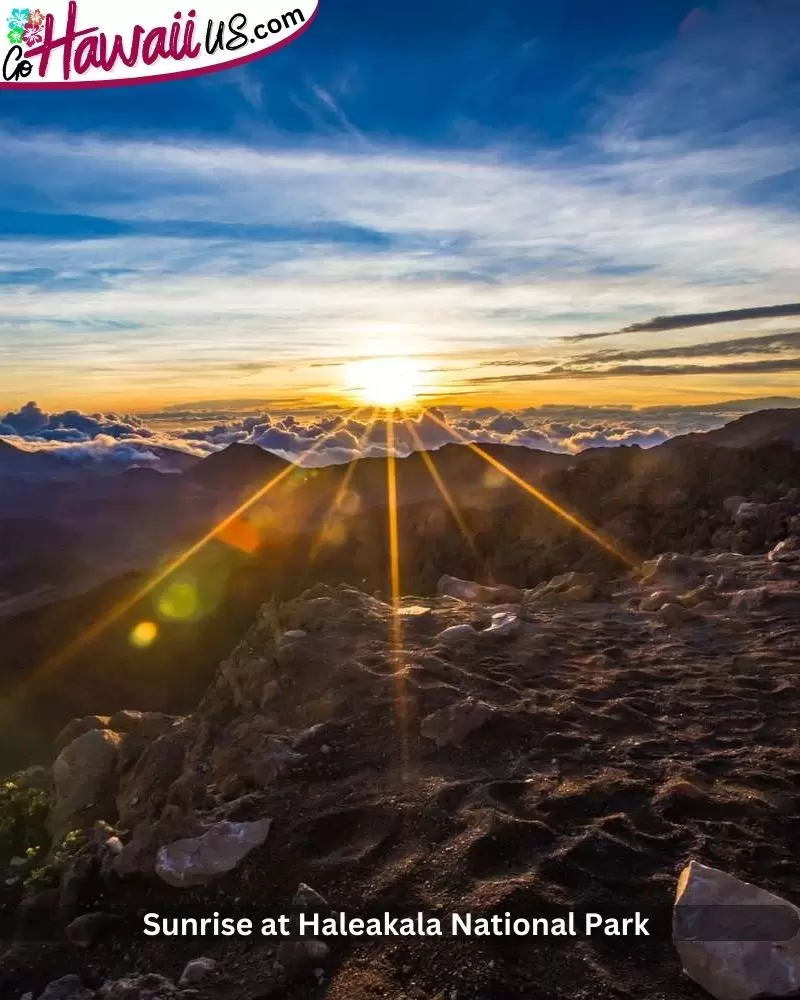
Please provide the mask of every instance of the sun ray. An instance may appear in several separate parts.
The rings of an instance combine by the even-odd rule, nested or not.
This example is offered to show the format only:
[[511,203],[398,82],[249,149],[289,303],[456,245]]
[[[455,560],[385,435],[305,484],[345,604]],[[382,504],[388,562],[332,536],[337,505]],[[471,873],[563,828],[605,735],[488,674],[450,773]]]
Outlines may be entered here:
[[364,432],[357,443],[358,454],[348,465],[346,472],[339,486],[323,523],[311,547],[309,554],[309,561],[314,561],[325,544],[326,529],[331,517],[340,509],[348,490],[357,466],[362,459],[361,452],[371,433],[377,419],[378,409],[373,408],[366,425]]
[[386,420],[387,448],[387,498],[388,514],[390,595],[391,607],[390,640],[393,674],[395,686],[395,704],[400,732],[401,752],[401,762],[404,772],[408,761],[408,712],[407,697],[402,649],[403,637],[400,610],[400,565],[397,475],[395,448],[395,428],[394,417],[391,413]]
[[457,505],[438,470],[432,457],[426,449],[412,421],[406,419],[404,423],[418,448],[418,452],[421,456],[438,490],[448,506],[467,544],[480,564],[484,561],[474,541],[474,537]]
[[441,427],[451,433],[462,443],[466,445],[486,462],[521,488],[605,550],[633,569],[640,568],[640,560],[622,551],[616,542],[591,527],[576,515],[566,509],[542,491],[533,486],[502,463],[440,419],[429,410],[424,410],[425,414]]
[[[90,644],[106,630],[113,625],[196,555],[210,542],[221,535],[245,513],[300,467],[299,464],[290,464],[255,492],[199,539],[152,576],[135,592],[115,605],[59,652],[50,657],[18,685],[8,698],[18,697],[31,687],[56,671],[76,653]],[[334,433],[335,429],[321,436],[298,457],[302,460],[319,450]],[[345,415],[344,419],[348,419],[363,408],[358,408]]]

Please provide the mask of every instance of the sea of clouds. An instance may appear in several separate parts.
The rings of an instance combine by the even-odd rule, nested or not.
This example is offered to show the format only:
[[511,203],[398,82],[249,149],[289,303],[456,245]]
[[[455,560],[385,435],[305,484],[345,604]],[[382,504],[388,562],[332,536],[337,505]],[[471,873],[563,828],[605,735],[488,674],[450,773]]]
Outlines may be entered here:
[[[257,446],[305,466],[319,466],[347,462],[359,457],[375,457],[387,454],[387,423],[385,417],[369,422],[338,413],[308,412],[276,415],[248,410],[175,409],[146,414],[87,413],[76,410],[49,412],[33,401],[0,418],[0,439],[26,451],[46,451],[80,464],[104,463],[115,467],[148,466],[165,470],[179,468],[182,456],[201,458],[235,443]],[[542,406],[511,412],[489,407],[477,409],[448,407],[395,418],[393,436],[396,453],[403,456],[422,447],[432,450],[457,442],[504,444],[570,454],[588,449],[629,445],[651,448],[677,435],[714,429],[749,411],[761,408],[754,400],[751,408],[741,403],[721,403],[715,406],[646,408],[614,407]]]

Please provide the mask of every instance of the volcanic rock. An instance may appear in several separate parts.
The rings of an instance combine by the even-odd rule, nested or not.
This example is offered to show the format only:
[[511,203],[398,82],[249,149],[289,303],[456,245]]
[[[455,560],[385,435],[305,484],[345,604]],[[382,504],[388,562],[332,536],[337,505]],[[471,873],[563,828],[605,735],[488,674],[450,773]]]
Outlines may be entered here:
[[106,716],[92,715],[73,719],[65,725],[54,740],[54,749],[58,754],[77,738],[92,730],[108,728],[110,717]]
[[499,612],[492,615],[491,623],[487,628],[483,630],[483,634],[501,637],[514,635],[519,632],[523,624],[518,614],[511,612]]
[[506,586],[487,586],[450,576],[444,575],[438,581],[437,589],[439,594],[470,602],[492,604],[519,600],[521,593],[518,589]]
[[131,710],[123,710],[111,716],[108,721],[108,728],[117,732],[141,736],[148,740],[154,739],[168,731],[181,721],[180,717],[173,716],[158,712],[143,712]]
[[457,624],[449,627],[445,629],[436,636],[436,641],[452,644],[471,641],[475,639],[478,634],[475,628],[469,624]]
[[777,563],[792,563],[800,560],[800,540],[796,537],[789,537],[780,542],[768,553],[767,557],[770,562]]
[[641,610],[648,611],[657,611],[665,605],[674,601],[673,595],[666,591],[659,590],[652,592],[643,598],[640,604]]
[[460,746],[468,735],[483,726],[493,713],[493,709],[487,704],[472,698],[468,698],[430,715],[421,722],[421,733],[425,738],[435,741],[440,748],[449,745]]
[[204,884],[231,871],[255,848],[262,845],[267,837],[272,823],[271,818],[253,822],[219,822],[200,837],[183,839],[162,847],[158,851],[155,872],[167,883],[178,888],[186,888]]
[[200,983],[216,970],[217,964],[213,959],[206,957],[200,957],[189,962],[185,967],[179,981],[179,986],[194,986]]
[[[315,939],[285,940],[280,945],[276,956],[279,964],[290,979],[299,976],[317,967],[330,956],[330,948],[325,942]],[[305,883],[301,883],[294,895],[291,904],[292,909],[313,910],[328,914],[331,909],[327,900]]]
[[731,595],[729,606],[731,610],[740,611],[750,611],[757,610],[763,607],[768,603],[770,596],[766,586],[753,589],[740,591]]
[[[676,892],[673,922],[673,938],[686,974],[718,1000],[754,1000],[761,997],[781,997],[796,996],[800,990],[800,909],[773,894],[722,871],[692,861],[681,873]],[[794,928],[794,936],[787,940],[786,933]],[[726,940],[712,940],[722,936]]]
[[95,995],[93,991],[85,987],[78,976],[71,974],[49,983],[45,990],[37,1000],[91,1000]]
[[65,929],[65,935],[68,941],[76,947],[87,948],[91,946],[109,925],[115,922],[114,916],[103,912],[97,911],[81,915],[72,921]]
[[698,616],[692,611],[680,604],[674,603],[667,603],[660,608],[658,614],[661,621],[668,626],[677,626],[684,625],[695,620]]
[[168,979],[160,975],[151,973],[107,982],[98,991],[97,1000],[170,1000],[181,995],[181,991]]
[[93,728],[74,740],[58,756],[52,767],[55,787],[55,802],[48,822],[55,839],[72,829],[85,827],[96,819],[112,819],[114,811],[113,802],[120,735],[110,730]]

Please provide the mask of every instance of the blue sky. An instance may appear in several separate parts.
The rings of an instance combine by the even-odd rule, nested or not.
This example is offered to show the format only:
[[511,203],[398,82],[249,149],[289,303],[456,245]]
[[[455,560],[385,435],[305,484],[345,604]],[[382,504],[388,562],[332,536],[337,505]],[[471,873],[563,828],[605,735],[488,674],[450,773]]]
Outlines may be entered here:
[[[798,301],[798,210],[800,187],[800,10],[794,0],[723,0],[700,7],[671,0],[606,5],[590,0],[385,4],[322,0],[314,25],[292,44],[247,66],[187,81],[83,92],[4,93],[0,115],[0,404],[16,407],[33,397],[49,407],[136,409],[195,399],[334,399],[341,382],[337,362],[377,355],[418,356],[427,391],[445,398],[537,405],[558,402],[685,402],[798,392],[800,317],[717,320],[704,326],[614,333],[657,316],[715,313]],[[587,342],[572,338],[599,331],[616,335]]]

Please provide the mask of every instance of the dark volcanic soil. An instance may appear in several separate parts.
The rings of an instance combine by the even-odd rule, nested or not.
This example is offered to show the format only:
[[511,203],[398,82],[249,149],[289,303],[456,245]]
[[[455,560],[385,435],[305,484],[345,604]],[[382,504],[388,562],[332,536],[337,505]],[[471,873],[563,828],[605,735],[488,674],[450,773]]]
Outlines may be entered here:
[[[281,610],[281,628],[306,628],[307,637],[284,641],[258,665],[267,634],[257,625],[220,675],[189,727],[212,749],[234,725],[268,719],[276,734],[289,738],[301,758],[267,787],[236,788],[254,795],[239,818],[274,818],[268,841],[212,889],[185,891],[169,888],[152,875],[135,875],[110,888],[86,909],[161,908],[205,902],[209,911],[246,915],[249,904],[287,904],[299,882],[308,882],[336,908],[356,913],[367,905],[414,906],[433,911],[487,907],[521,911],[542,904],[670,910],[678,871],[691,858],[719,867],[800,903],[800,872],[796,852],[800,804],[800,737],[797,729],[800,602],[797,582],[787,569],[765,609],[749,612],[706,607],[687,623],[668,627],[657,614],[636,610],[624,599],[567,606],[522,600],[523,631],[511,638],[484,637],[453,647],[434,638],[444,627],[464,622],[485,628],[493,608],[448,599],[403,601],[431,609],[428,614],[403,616],[402,670],[395,670],[384,604],[353,589],[320,587]],[[274,947],[262,943],[182,940],[161,944],[113,931],[85,952],[63,943],[15,945],[0,962],[0,996],[15,998],[73,970],[90,986],[140,970],[177,978],[187,960],[204,954],[219,959],[219,971],[195,996],[235,1000],[268,996],[336,1000],[497,1000],[554,998],[679,1000],[707,996],[684,977],[668,936],[622,942],[425,938],[336,942],[320,983],[312,976],[285,984],[274,972]],[[458,746],[439,747],[420,733],[421,720],[471,695],[494,709],[488,721]],[[732,558],[741,581],[755,587],[775,575],[763,558]],[[246,704],[234,712],[224,678],[238,671]],[[255,709],[254,693],[277,679],[265,709]]]

